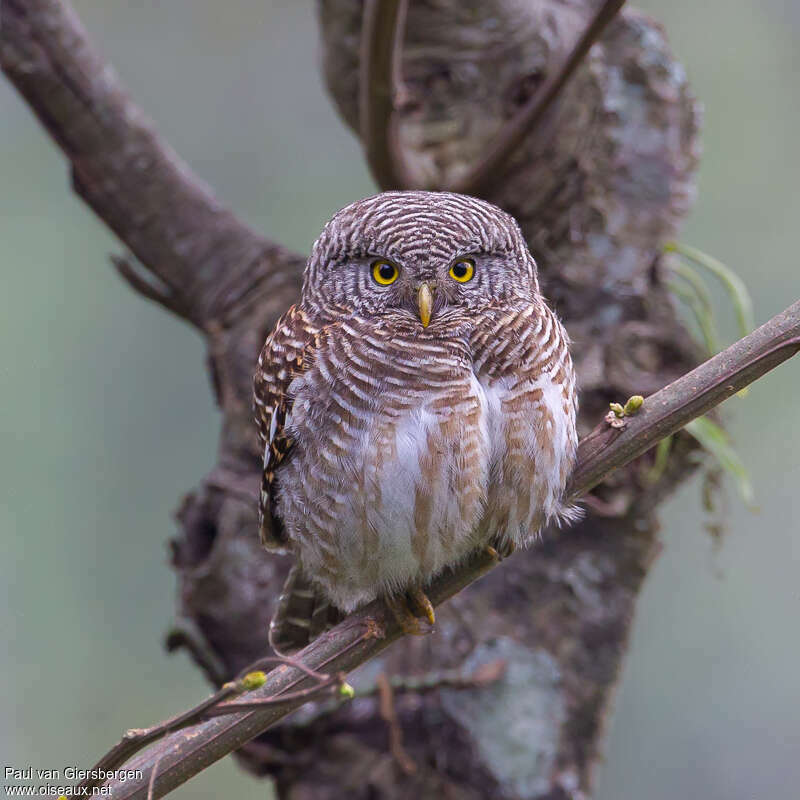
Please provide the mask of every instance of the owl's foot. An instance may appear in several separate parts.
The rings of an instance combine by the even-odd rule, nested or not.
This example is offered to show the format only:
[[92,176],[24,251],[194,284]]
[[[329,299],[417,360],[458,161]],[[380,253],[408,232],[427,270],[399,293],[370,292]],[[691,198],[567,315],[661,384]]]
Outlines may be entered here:
[[433,606],[429,599],[419,586],[415,586],[406,592],[409,599],[409,607],[415,617],[427,619],[428,622],[432,627],[435,623],[435,614]]
[[513,554],[516,549],[516,544],[511,540],[506,537],[502,537],[498,536],[493,539],[490,544],[486,546],[485,550],[493,559],[499,562]]
[[[425,635],[430,632],[435,620],[434,610],[430,601],[419,586],[410,588],[405,594],[388,596],[385,601],[404,633],[411,635]],[[426,619],[430,626],[425,629],[420,625],[420,619]]]

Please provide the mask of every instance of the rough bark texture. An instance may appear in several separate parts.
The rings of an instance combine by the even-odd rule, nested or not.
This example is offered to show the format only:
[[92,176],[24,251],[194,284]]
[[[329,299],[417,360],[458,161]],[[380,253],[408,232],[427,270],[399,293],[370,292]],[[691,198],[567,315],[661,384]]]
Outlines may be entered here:
[[[357,689],[373,684],[379,671],[400,676],[474,667],[501,658],[508,663],[504,676],[489,687],[397,693],[397,724],[413,768],[390,749],[390,727],[375,696],[336,709],[310,708],[246,746],[239,757],[253,771],[274,776],[284,798],[580,798],[590,791],[605,718],[624,654],[637,595],[657,550],[655,507],[686,471],[689,441],[679,439],[666,472],[655,486],[645,481],[643,460],[617,473],[593,493],[586,521],[513,558],[442,607],[435,636],[398,642],[352,679]],[[1,0],[0,65],[71,160],[77,190],[153,274],[153,284],[123,265],[131,283],[206,331],[212,384],[225,419],[217,464],[180,508],[172,558],[181,588],[177,620],[168,645],[187,646],[213,682],[220,683],[267,651],[267,623],[289,563],[262,551],[257,541],[255,500],[259,458],[250,398],[252,369],[264,335],[297,293],[302,260],[250,231],[225,210],[158,136],[91,47],[70,7],[57,0]],[[681,70],[670,58],[659,26],[636,12],[626,12],[618,19],[486,196],[518,217],[539,264],[544,288],[571,332],[580,380],[583,433],[601,418],[609,401],[650,393],[688,370],[697,357],[660,281],[657,255],[687,209],[696,157],[697,112]],[[582,2],[417,0],[409,8],[402,63],[404,83],[396,130],[415,185],[446,189],[457,181],[578,36],[590,4]],[[321,0],[320,10],[326,79],[345,121],[358,131],[358,56],[362,4],[356,0]]]

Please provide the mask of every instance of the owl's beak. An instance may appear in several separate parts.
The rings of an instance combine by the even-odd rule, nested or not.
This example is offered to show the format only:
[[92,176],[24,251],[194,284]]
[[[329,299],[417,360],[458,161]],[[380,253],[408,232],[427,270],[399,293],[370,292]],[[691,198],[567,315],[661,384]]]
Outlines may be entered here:
[[423,327],[428,327],[430,320],[433,306],[434,294],[434,290],[428,282],[424,282],[419,286],[418,293],[418,306],[419,316],[422,323]]

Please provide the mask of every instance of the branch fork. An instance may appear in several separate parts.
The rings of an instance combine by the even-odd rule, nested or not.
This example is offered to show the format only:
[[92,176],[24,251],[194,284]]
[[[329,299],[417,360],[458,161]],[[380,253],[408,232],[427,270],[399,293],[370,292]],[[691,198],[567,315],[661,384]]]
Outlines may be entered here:
[[[414,189],[396,136],[393,115],[404,103],[401,69],[403,40],[408,10],[408,0],[366,0],[364,5],[359,76],[359,109],[360,133],[367,161],[374,178],[382,189]],[[479,196],[484,195],[501,179],[507,162],[561,94],[564,88],[593,46],[624,5],[625,0],[602,0],[575,45],[552,71],[530,99],[503,127],[489,147],[486,155],[455,186],[445,187],[452,191]]]

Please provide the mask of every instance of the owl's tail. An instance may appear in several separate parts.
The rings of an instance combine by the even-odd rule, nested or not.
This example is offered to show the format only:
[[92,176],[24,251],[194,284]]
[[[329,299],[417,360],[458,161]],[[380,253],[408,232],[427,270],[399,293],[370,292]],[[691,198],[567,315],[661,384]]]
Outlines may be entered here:
[[297,564],[290,569],[270,625],[269,642],[274,651],[280,655],[291,655],[304,647],[321,634],[339,622],[345,616],[316,590]]

